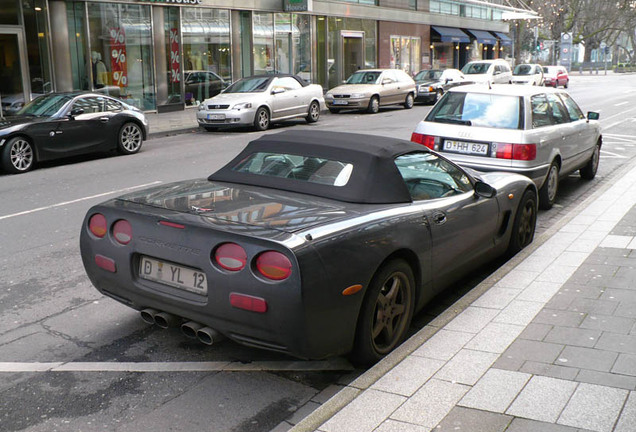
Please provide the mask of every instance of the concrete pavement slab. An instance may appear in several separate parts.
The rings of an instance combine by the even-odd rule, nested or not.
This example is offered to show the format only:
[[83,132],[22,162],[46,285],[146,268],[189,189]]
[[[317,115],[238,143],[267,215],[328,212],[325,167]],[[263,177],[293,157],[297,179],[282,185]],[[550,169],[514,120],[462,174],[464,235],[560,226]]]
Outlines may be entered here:
[[484,373],[489,369],[493,362],[497,359],[499,355],[495,353],[490,353],[466,349],[462,349],[459,353],[448,362],[435,374],[435,378],[448,381],[464,384],[471,385],[475,384]]
[[540,311],[543,307],[543,303],[539,302],[522,301],[518,300],[513,300],[510,304],[499,313],[493,320],[495,322],[518,325],[525,326],[529,324]]
[[409,356],[376,382],[371,388],[377,390],[393,393],[405,396],[410,396],[414,393],[446,363],[441,360],[434,360],[422,357],[414,356]]
[[575,390],[578,384],[570,381],[538,376],[534,376],[525,387],[505,413],[511,415],[546,422],[555,423],[564,408]]
[[632,391],[630,394],[621,414],[621,417],[617,423],[616,427],[614,432],[633,432],[636,427],[636,392]]
[[412,354],[417,356],[421,356],[433,359],[444,360],[449,360],[459,352],[464,347],[466,343],[474,337],[473,333],[453,331],[442,329],[433,336]]
[[518,394],[530,379],[532,375],[528,374],[497,369],[490,369],[462,399],[458,404],[465,407],[495,412],[500,413],[504,413]]
[[570,426],[588,429],[601,432],[611,432],[616,422],[626,400],[629,392],[625,390],[612,388],[590,384],[582,383],[578,387],[556,423]]
[[434,429],[435,432],[454,432],[458,431],[475,432],[504,432],[507,428],[513,418],[505,415],[466,408],[460,407],[455,407],[450,412]]

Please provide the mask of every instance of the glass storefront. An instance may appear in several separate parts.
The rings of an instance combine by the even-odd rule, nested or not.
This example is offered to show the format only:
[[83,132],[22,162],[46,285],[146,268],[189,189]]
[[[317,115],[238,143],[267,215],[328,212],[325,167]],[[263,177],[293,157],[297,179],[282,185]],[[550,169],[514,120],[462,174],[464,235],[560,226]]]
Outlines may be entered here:
[[77,3],[68,3],[66,7],[69,38],[69,45],[72,75],[72,88],[75,90],[87,90],[92,89],[90,63],[86,62],[88,49],[85,13],[85,3],[75,2]]
[[349,18],[327,17],[327,52],[326,59],[317,58],[319,63],[324,60],[328,68],[328,83],[320,83],[330,89],[335,87],[357,70],[376,67],[376,50],[377,30],[375,21]]
[[48,14],[47,3],[45,0],[35,0],[34,2],[23,2],[23,13],[26,41],[31,91],[34,97],[38,95],[51,92],[53,88],[51,74],[49,50],[48,44],[49,36],[48,22],[47,18]]
[[403,36],[391,36],[390,41],[390,45],[391,51],[390,56],[390,67],[400,69],[413,76],[418,73],[421,67],[421,38],[417,37]]
[[181,36],[179,10],[178,8],[164,8],[164,38],[166,58],[167,76],[167,104],[179,104],[183,102],[181,88],[182,74],[181,61],[182,63]]
[[90,43],[91,81],[93,89],[105,89],[110,93],[143,110],[151,110],[156,107],[153,68],[152,33],[150,14],[150,6],[109,3],[89,3],[88,10]]
[[186,105],[197,105],[205,99],[220,93],[231,81],[231,53],[230,38],[231,34],[230,21],[230,11],[220,9],[189,8],[183,7],[182,13],[185,101]]

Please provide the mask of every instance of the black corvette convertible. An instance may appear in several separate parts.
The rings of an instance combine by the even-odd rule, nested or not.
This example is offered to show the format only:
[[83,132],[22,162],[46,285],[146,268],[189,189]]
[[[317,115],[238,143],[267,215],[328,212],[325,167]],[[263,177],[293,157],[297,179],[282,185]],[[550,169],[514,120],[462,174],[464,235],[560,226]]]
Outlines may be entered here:
[[284,352],[298,357],[316,359],[349,353],[360,363],[373,363],[394,349],[405,335],[413,314],[445,286],[496,255],[516,252],[532,242],[536,219],[537,193],[534,184],[524,176],[504,173],[481,174],[463,169],[425,147],[398,139],[366,135],[312,131],[287,131],[253,140],[236,158],[208,178],[162,185],[110,200],[89,209],[81,230],[81,254],[88,276],[100,292],[142,313],[142,318],[161,327],[180,326],[185,334],[210,344],[222,335],[246,345]]

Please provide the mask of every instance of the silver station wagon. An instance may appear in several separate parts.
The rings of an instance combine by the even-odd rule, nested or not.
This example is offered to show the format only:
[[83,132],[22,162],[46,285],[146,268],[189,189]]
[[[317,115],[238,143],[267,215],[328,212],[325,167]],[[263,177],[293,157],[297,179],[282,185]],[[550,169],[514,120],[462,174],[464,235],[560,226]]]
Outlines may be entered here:
[[598,168],[602,137],[597,112],[588,112],[586,116],[568,93],[562,90],[528,86],[492,86],[477,84],[453,88],[437,103],[424,120],[419,123],[412,135],[411,141],[424,145],[445,155],[461,165],[482,171],[505,171],[523,174],[531,178],[539,189],[540,209],[550,209],[556,200],[559,179],[579,169],[582,179],[593,180]]

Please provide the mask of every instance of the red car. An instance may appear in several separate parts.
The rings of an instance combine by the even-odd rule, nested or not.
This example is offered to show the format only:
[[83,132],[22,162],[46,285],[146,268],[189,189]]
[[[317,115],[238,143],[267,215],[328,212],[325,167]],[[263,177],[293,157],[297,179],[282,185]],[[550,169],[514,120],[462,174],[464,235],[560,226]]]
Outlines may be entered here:
[[567,88],[569,84],[569,78],[568,73],[565,67],[561,66],[543,66],[544,78],[544,85],[554,87],[556,88],[560,86]]

